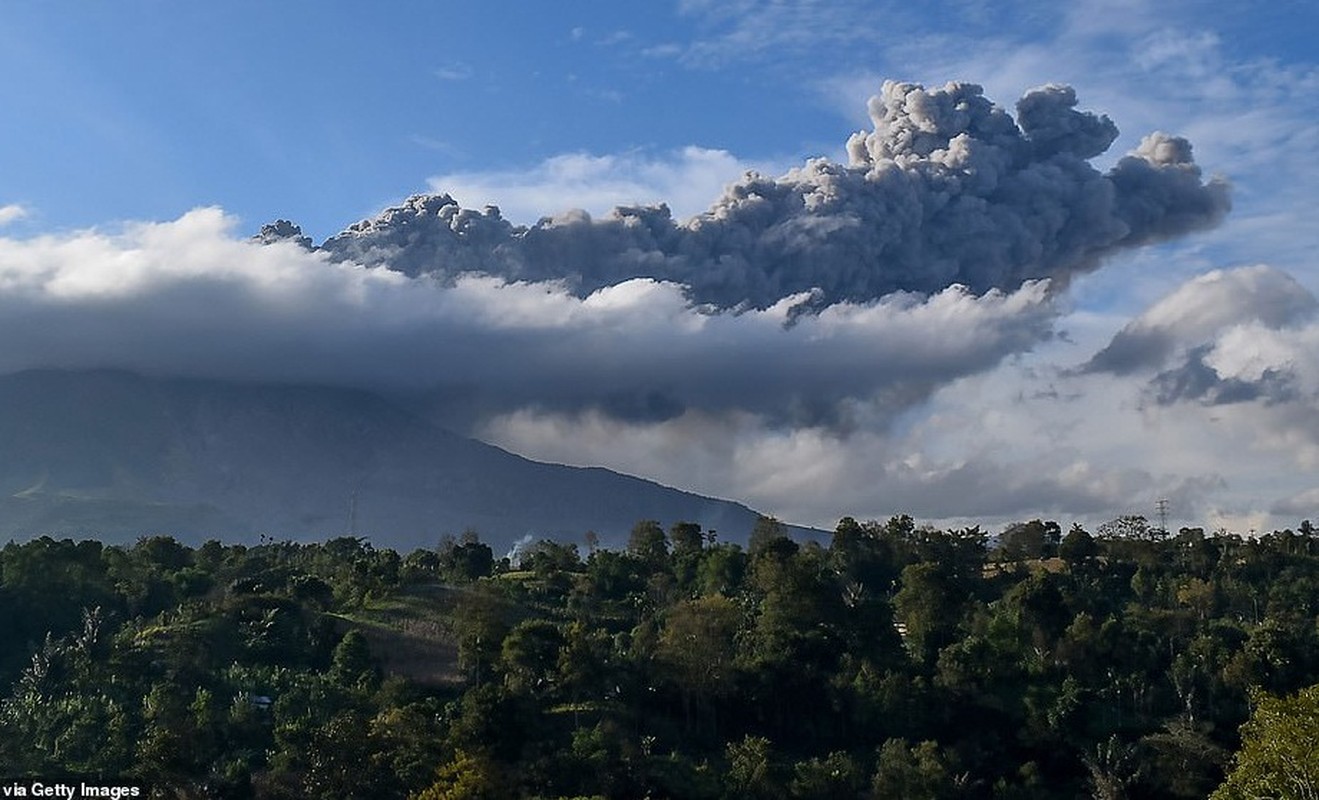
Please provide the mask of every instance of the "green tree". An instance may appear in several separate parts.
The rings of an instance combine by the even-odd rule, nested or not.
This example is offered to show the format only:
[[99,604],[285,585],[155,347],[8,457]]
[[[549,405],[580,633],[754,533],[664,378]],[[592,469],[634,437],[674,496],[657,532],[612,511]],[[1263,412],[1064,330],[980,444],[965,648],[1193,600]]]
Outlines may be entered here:
[[696,581],[699,593],[733,595],[741,586],[747,569],[747,555],[735,544],[715,544],[704,550],[697,569]]
[[1024,630],[1029,633],[1033,645],[1038,652],[1049,653],[1074,618],[1065,601],[1062,589],[1063,578],[1048,572],[1033,573],[1010,589],[1003,597],[1002,602],[1007,608],[1016,614]]
[[896,618],[905,628],[904,639],[910,653],[920,663],[931,664],[940,649],[953,641],[962,613],[966,596],[944,564],[924,562],[910,565],[903,569],[900,579],[901,587],[894,597],[893,605]]
[[1223,778],[1223,769],[1229,753],[1212,741],[1207,731],[1183,719],[1177,719],[1164,726],[1163,730],[1145,737],[1139,744],[1145,753],[1144,763],[1148,765],[1144,776],[1146,783],[1151,784],[1163,795],[1191,800],[1207,797]]
[[551,688],[558,676],[559,656],[564,643],[563,635],[556,623],[541,619],[529,619],[516,624],[504,639],[501,649],[500,664],[507,686],[514,691],[545,691]]
[[667,669],[682,695],[689,715],[693,699],[700,709],[709,709],[711,701],[729,693],[734,685],[735,635],[739,628],[741,612],[732,601],[721,595],[710,595],[677,604],[669,613],[660,636],[657,657]]
[[739,741],[728,744],[725,751],[728,768],[726,782],[726,798],[750,798],[754,800],[767,800],[781,798],[782,792],[772,755],[771,741],[763,737],[748,735]]
[[1128,796],[1128,789],[1135,780],[1139,765],[1136,759],[1136,748],[1113,734],[1107,740],[1096,745],[1092,753],[1083,754],[1082,759],[1088,773],[1089,785],[1094,800],[1125,800]]
[[663,529],[657,521],[651,520],[643,520],[635,524],[629,536],[628,547],[628,552],[646,564],[653,567],[661,567],[667,563],[668,557],[668,543]]
[[1227,779],[1212,795],[1213,800],[1253,800],[1257,798],[1295,798],[1299,800],[1319,798],[1319,683],[1288,697],[1257,696],[1251,718],[1241,727],[1242,743]]
[[846,583],[855,584],[861,591],[873,596],[886,592],[904,565],[900,563],[895,543],[886,533],[886,529],[875,522],[861,523],[850,517],[843,517],[837,525],[829,549],[834,568]]
[[789,784],[790,796],[796,800],[834,800],[838,798],[855,798],[860,794],[866,783],[865,774],[854,758],[842,751],[829,753],[825,758],[811,758],[797,763],[794,768],[794,774]]
[[492,574],[494,567],[493,552],[489,545],[483,543],[473,534],[464,534],[464,542],[443,546],[439,554],[439,569],[452,580],[460,582],[470,582]]
[[379,682],[379,673],[374,664],[366,637],[360,630],[353,629],[347,632],[335,648],[331,657],[330,675],[339,684],[349,687],[374,688]]
[[489,679],[492,667],[498,659],[504,638],[509,628],[506,618],[508,612],[505,601],[486,586],[479,584],[460,598],[454,618],[454,627],[458,645],[459,667],[479,686]]
[[1051,557],[1056,554],[1061,536],[1060,526],[1054,521],[1045,522],[1037,519],[1026,523],[1016,523],[1007,527],[1000,536],[999,554],[1007,560],[1035,559]]
[[759,516],[748,538],[748,552],[753,557],[757,556],[760,552],[777,540],[787,539],[787,530],[783,523],[773,517]]
[[675,580],[680,591],[689,596],[697,587],[697,571],[702,559],[705,537],[700,525],[695,523],[680,522],[670,526],[669,539],[672,544],[672,564]]
[[871,786],[871,797],[875,800],[952,800],[966,796],[967,775],[956,773],[947,755],[932,741],[925,741],[913,746],[900,739],[889,739],[880,747]]
[[1058,555],[1070,565],[1074,566],[1082,564],[1095,557],[1100,553],[1099,547],[1092,536],[1079,525],[1074,525],[1061,541],[1058,548]]
[[442,710],[440,702],[432,697],[402,704],[388,703],[371,719],[369,733],[372,744],[372,758],[378,762],[381,772],[394,777],[403,789],[417,792],[432,782],[437,764],[442,763],[441,751],[443,745]]
[[558,653],[557,680],[566,697],[575,704],[588,699],[598,699],[603,695],[609,671],[612,639],[607,632],[594,625],[578,619],[567,625],[563,632],[563,641]]
[[415,796],[415,800],[502,800],[513,796],[513,788],[506,776],[507,769],[483,752],[469,753],[465,750],[460,750],[435,773],[435,782]]
[[697,523],[685,522],[677,522],[670,527],[669,536],[675,556],[696,552],[702,549],[705,539],[701,526]]
[[[156,683],[143,700],[144,729],[139,741],[136,754],[137,766],[143,776],[155,784],[178,785],[197,773],[214,755],[207,746],[208,732],[198,725],[198,715],[187,705],[176,687],[165,683]],[[201,694],[193,700],[204,716],[214,700],[208,692]]]
[[340,798],[347,800],[370,800],[391,794],[389,785],[393,778],[377,768],[369,735],[369,722],[357,709],[343,709],[314,730],[305,749],[302,776],[303,795],[307,797]]

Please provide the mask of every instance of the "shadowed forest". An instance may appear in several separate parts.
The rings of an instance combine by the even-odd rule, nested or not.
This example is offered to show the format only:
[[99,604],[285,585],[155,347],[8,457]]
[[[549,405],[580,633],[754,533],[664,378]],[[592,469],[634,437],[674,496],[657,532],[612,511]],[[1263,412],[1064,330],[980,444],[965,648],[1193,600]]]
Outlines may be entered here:
[[1091,532],[1039,520],[1011,526],[993,539],[977,528],[937,531],[900,515],[885,522],[842,519],[827,546],[793,542],[775,520],[761,519],[744,548],[691,524],[637,523],[624,551],[544,541],[501,559],[473,533],[403,555],[348,536],[316,544],[271,541],[252,547],[209,542],[195,549],[158,535],[125,547],[44,537],[0,551],[0,764],[8,781],[78,778],[134,781],[156,797],[199,798],[931,798],[1225,798],[1313,796],[1319,783],[1319,536],[1311,525],[1250,538],[1185,528],[1174,535],[1129,516]]

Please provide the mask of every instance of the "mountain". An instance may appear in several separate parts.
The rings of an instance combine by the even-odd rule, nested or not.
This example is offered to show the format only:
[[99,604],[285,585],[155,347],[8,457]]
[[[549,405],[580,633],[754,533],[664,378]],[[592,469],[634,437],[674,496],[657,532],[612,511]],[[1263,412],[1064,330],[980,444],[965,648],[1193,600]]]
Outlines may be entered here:
[[745,538],[758,514],[737,503],[703,497],[599,468],[579,468],[535,462],[441,428],[378,395],[348,389],[145,377],[125,372],[33,370],[0,377],[0,539],[39,536],[95,536],[108,541],[129,541],[147,533],[166,533],[193,544],[207,539],[250,540],[260,535],[305,540],[353,533],[402,551],[435,545],[440,535],[474,529],[499,552],[525,536],[578,540],[591,529],[607,544],[622,544],[636,520],[695,521],[734,540]]

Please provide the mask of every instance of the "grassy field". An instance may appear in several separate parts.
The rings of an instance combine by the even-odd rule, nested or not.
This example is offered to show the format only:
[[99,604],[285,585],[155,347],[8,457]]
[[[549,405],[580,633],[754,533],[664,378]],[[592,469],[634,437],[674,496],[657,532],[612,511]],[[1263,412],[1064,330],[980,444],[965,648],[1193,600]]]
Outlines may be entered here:
[[366,636],[372,653],[380,662],[386,674],[400,675],[422,684],[435,686],[458,684],[461,679],[458,667],[458,647],[452,627],[452,618],[463,589],[435,584],[420,584],[408,587],[398,594],[385,600],[371,601],[355,613],[337,617],[345,627],[357,628]]

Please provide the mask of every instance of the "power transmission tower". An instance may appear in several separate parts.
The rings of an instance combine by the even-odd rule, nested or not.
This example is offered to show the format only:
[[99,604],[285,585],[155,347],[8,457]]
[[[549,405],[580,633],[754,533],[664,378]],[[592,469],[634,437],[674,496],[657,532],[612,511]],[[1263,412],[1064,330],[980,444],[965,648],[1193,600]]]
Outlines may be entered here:
[[1156,504],[1157,509],[1160,521],[1160,530],[1163,536],[1167,537],[1168,533],[1167,523],[1168,499],[1159,499]]

